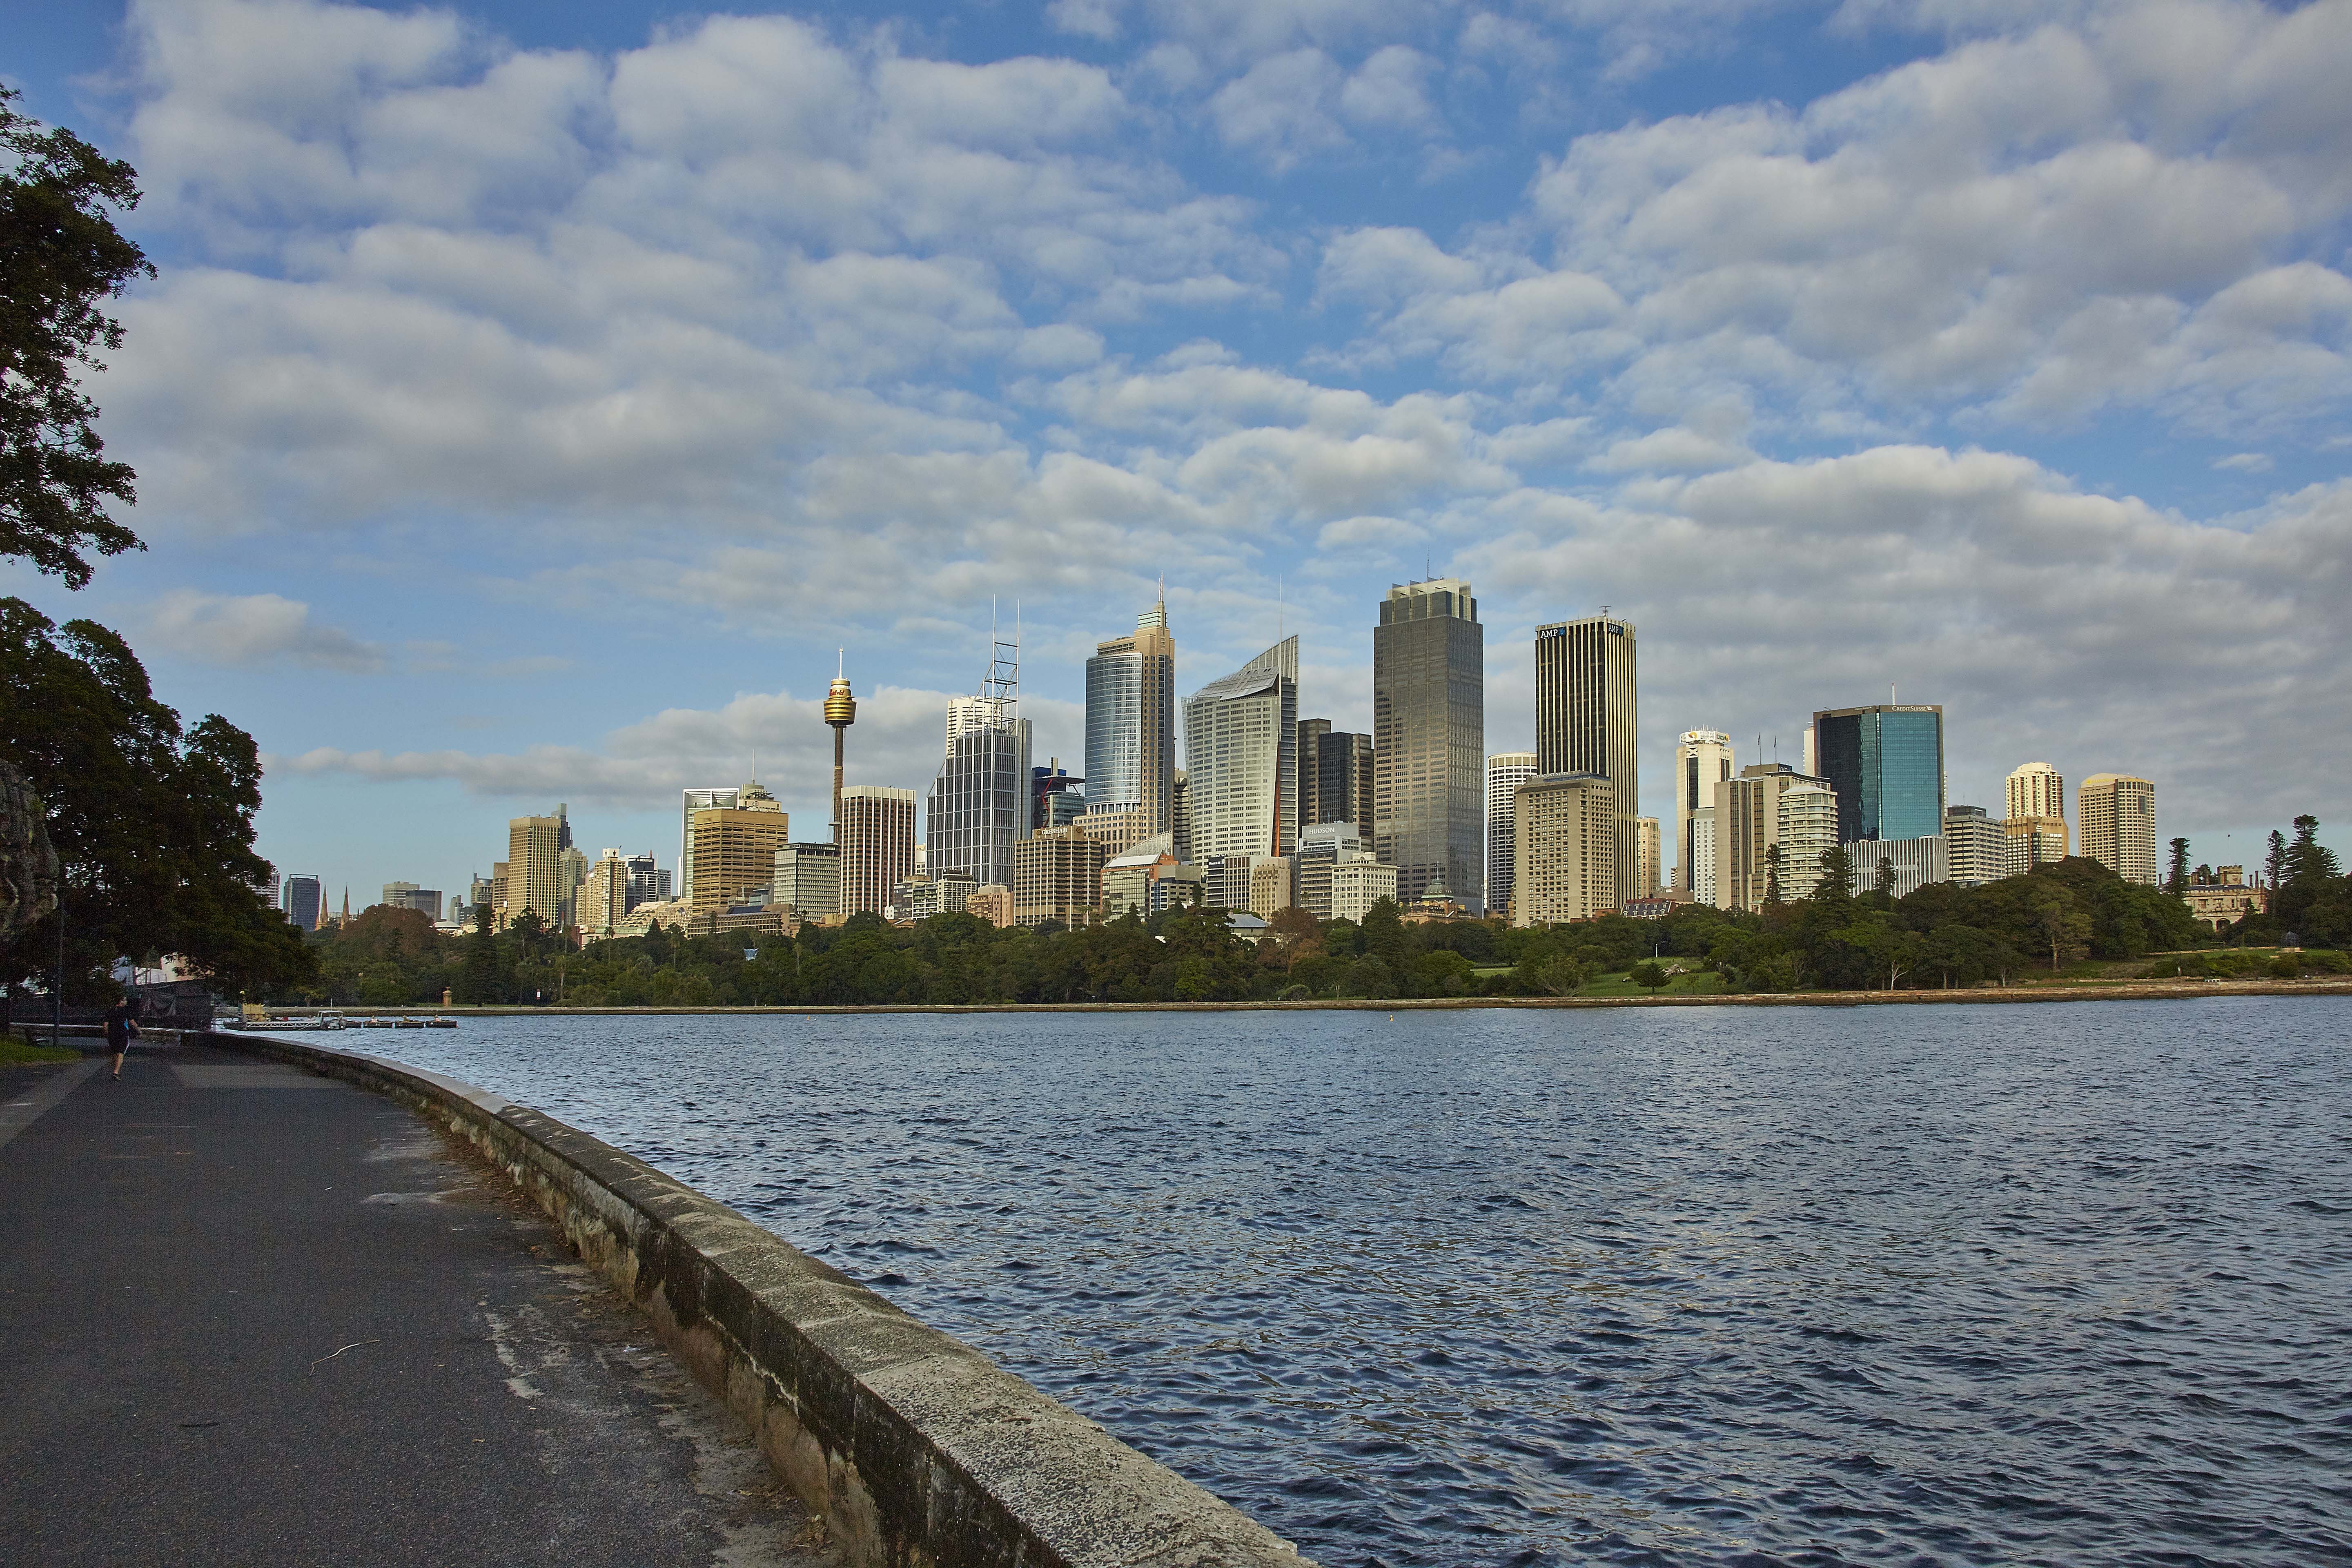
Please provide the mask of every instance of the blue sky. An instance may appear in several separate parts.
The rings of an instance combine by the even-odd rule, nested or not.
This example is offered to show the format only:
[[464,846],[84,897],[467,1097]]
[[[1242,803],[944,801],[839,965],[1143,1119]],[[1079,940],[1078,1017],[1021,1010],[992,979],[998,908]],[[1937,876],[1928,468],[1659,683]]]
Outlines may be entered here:
[[1790,759],[1811,710],[1901,696],[1947,704],[1951,798],[1998,805],[2000,776],[2027,760],[2154,778],[2162,827],[2210,860],[2246,858],[2297,810],[2344,820],[2352,391],[2352,5],[1538,0],[1118,0],[711,15],[602,4],[437,9],[187,0],[124,9],[12,6],[0,80],[141,169],[148,196],[130,225],[163,269],[122,310],[131,338],[98,385],[110,448],[141,469],[142,555],[109,564],[83,595],[8,570],[0,589],[125,628],[174,704],[252,729],[269,759],[262,851],[362,900],[395,877],[452,889],[502,851],[506,817],[568,800],[581,841],[675,855],[677,789],[761,776],[819,834],[829,741],[815,710],[841,646],[863,700],[852,779],[925,787],[947,697],[983,674],[991,615],[1021,618],[1037,752],[1077,763],[1083,657],[1129,625],[1163,572],[1186,691],[1297,630],[1307,711],[1366,725],[1373,603],[1425,567],[1473,580],[1487,623],[1489,750],[1529,742],[1532,627],[1609,604],[1641,628],[1644,810],[1667,815],[1673,737],[1703,726]]

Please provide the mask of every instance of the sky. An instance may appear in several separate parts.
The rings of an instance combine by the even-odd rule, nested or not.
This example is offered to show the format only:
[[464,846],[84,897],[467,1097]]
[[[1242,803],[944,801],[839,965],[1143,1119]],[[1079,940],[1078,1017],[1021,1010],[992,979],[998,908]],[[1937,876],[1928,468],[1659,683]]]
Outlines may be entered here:
[[2160,828],[2208,862],[2259,860],[2262,835],[2307,810],[2342,847],[2351,777],[2352,4],[2024,4],[2000,0],[1083,0],[724,14],[533,0],[455,9],[258,0],[64,6],[5,3],[0,83],[139,170],[145,199],[124,221],[160,270],[120,307],[128,340],[94,384],[110,452],[138,468],[140,553],[107,563],[86,591],[0,566],[0,592],[124,630],[172,704],[247,727],[266,755],[261,853],[364,904],[393,879],[455,890],[504,853],[506,818],[567,802],[579,843],[676,858],[679,789],[762,780],[809,838],[824,837],[831,743],[817,710],[840,657],[860,696],[849,780],[928,788],[948,700],[987,673],[991,628],[1017,626],[1034,752],[1080,771],[1083,660],[1165,586],[1182,694],[1292,632],[1302,639],[1301,713],[1369,729],[1371,628],[1386,588],[1431,574],[1470,579],[1485,621],[1488,750],[1531,745],[1533,628],[1607,607],[1638,627],[1643,811],[1670,818],[1675,736],[1727,730],[1741,762],[1790,760],[1812,710],[1898,698],[1945,705],[1949,799],[2000,808],[2002,777],[2026,761],[2155,780]]

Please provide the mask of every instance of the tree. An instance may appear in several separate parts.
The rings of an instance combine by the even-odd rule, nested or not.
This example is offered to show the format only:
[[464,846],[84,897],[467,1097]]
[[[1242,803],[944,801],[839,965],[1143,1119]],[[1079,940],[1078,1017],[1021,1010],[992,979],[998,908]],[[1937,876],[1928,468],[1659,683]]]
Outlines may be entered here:
[[1654,994],[1669,984],[1670,977],[1662,966],[1654,961],[1646,961],[1632,968],[1629,977],[1635,983],[1646,988]]
[[2180,896],[2188,887],[2189,879],[2189,840],[2185,837],[2175,837],[2169,841],[2170,858],[2166,891],[2176,897]]
[[2270,833],[2264,869],[2266,886],[2275,890],[2284,883],[2287,856],[2287,842],[2283,833],[2274,829]]
[[1883,900],[1892,903],[1896,884],[1896,877],[1890,858],[1882,855],[1877,864],[1874,892]]
[[2284,858],[2284,880],[2290,886],[2308,880],[2331,880],[2341,875],[2340,866],[2334,852],[2317,841],[2318,818],[2307,814],[2294,818],[2295,835]]
[[[466,947],[458,974],[452,987],[456,1000],[470,1005],[494,1004],[504,999],[507,973],[491,925],[491,907],[487,900],[474,906],[475,927],[466,939]],[[659,927],[654,927],[654,940],[659,941]]]
[[1766,889],[1764,901],[1766,906],[1777,906],[1783,902],[1780,871],[1782,854],[1781,847],[1777,842],[1768,847],[1765,856],[1766,867]]
[[2052,884],[2034,895],[2032,906],[2035,923],[2049,947],[2051,969],[2055,973],[2066,957],[2078,957],[2087,952],[2091,937],[2091,921],[2080,910],[2074,894],[2062,885]]
[[143,547],[131,530],[107,515],[106,502],[132,503],[135,475],[128,465],[106,459],[94,426],[99,407],[81,389],[88,374],[104,369],[95,353],[121,347],[122,328],[100,307],[139,278],[155,275],[141,249],[117,231],[106,208],[131,209],[139,200],[135,172],[126,162],[109,160],[64,128],[47,131],[10,107],[20,94],[0,88],[0,145],[15,161],[0,180],[0,558],[21,558],[78,590],[89,583],[92,570],[84,550],[108,556]]
[[[1822,852],[1818,861],[1822,875],[1809,896],[1810,901],[1842,910],[1851,901],[1853,895],[1853,867],[1851,854],[1842,846],[1834,845]],[[1777,879],[1779,858],[1777,844],[1768,851],[1768,867]]]
[[67,994],[89,993],[114,959],[168,953],[228,994],[261,989],[309,976],[314,964],[300,933],[255,891],[269,869],[252,849],[261,773],[252,737],[214,714],[184,730],[178,713],[153,698],[144,668],[118,634],[84,619],[56,626],[22,600],[0,598],[0,713],[6,713],[11,756],[45,805],[46,830],[61,866],[58,910],[0,947],[0,983],[14,984],[47,974],[57,960],[58,919],[65,921]]

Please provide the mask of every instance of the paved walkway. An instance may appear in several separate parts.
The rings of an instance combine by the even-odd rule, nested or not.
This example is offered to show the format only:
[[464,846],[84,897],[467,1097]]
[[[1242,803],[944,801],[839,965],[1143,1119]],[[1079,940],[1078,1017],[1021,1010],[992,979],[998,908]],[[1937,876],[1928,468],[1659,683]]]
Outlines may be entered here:
[[330,1079],[215,1048],[138,1046],[119,1084],[97,1057],[54,1068],[0,1068],[0,1557],[26,1564],[597,1564],[822,1563],[809,1525],[731,1418],[674,1367],[640,1316],[583,1268],[550,1226],[486,1165],[394,1102]]

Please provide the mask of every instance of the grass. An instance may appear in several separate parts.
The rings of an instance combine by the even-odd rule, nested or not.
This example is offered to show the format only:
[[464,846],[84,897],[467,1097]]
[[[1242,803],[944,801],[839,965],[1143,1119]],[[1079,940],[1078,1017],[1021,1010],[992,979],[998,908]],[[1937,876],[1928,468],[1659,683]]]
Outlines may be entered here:
[[[1620,971],[1598,975],[1577,992],[1576,995],[1601,997],[1642,996],[1654,994],[1648,988],[1636,984],[1630,978],[1630,971]],[[1656,994],[1720,994],[1722,990],[1720,975],[1710,972],[1675,974]]]
[[34,1043],[20,1033],[0,1034],[0,1067],[56,1064],[79,1060],[81,1052],[73,1047],[52,1047],[47,1045]]

